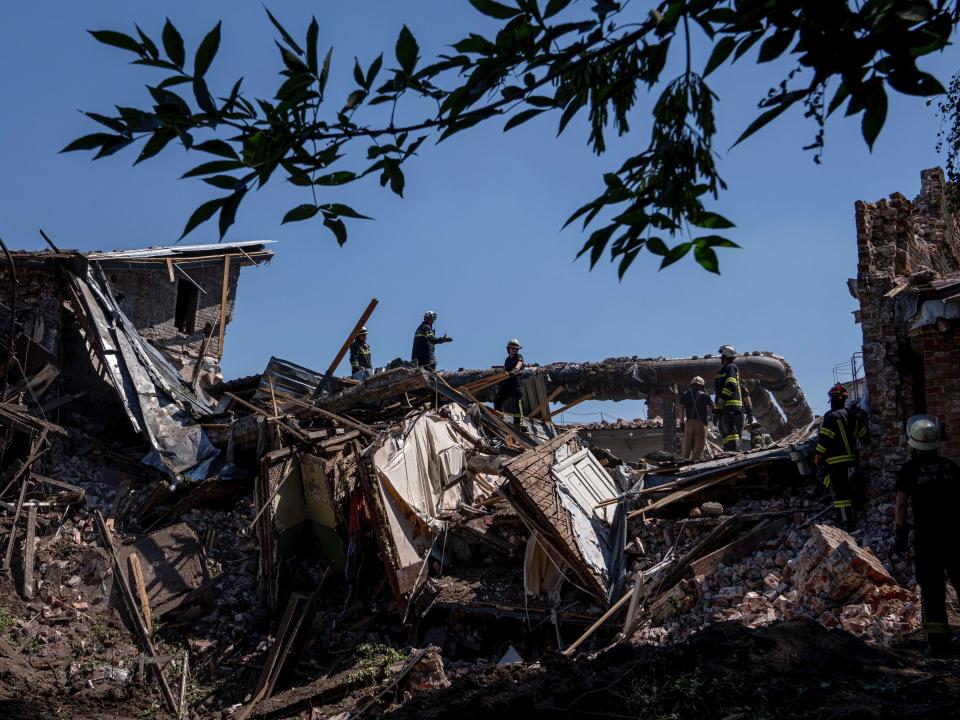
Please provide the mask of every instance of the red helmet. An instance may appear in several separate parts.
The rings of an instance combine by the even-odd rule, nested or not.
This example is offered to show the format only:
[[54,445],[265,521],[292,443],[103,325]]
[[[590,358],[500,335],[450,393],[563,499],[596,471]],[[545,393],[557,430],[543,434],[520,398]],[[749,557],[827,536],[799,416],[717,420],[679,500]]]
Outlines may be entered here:
[[832,400],[834,398],[846,400],[848,396],[848,390],[840,383],[836,384],[829,390],[828,395]]

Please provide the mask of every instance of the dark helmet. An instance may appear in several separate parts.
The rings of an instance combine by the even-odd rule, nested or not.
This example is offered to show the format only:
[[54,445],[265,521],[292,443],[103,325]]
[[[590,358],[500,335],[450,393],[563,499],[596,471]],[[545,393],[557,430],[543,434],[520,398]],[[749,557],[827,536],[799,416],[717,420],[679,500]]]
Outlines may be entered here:
[[841,383],[837,383],[828,391],[828,395],[831,400],[841,400],[845,401],[848,397],[848,391]]

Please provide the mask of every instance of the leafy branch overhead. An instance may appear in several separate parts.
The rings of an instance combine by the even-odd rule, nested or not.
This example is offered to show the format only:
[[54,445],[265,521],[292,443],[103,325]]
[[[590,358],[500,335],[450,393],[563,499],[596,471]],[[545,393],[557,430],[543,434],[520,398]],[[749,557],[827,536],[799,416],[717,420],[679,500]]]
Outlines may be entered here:
[[[566,220],[594,228],[581,249],[593,266],[608,252],[622,276],[643,249],[659,257],[662,269],[692,252],[696,262],[709,271],[720,272],[716,248],[737,247],[723,232],[734,225],[709,207],[725,187],[717,165],[713,104],[717,99],[705,78],[747,57],[761,64],[781,58],[787,66],[782,83],[761,95],[758,117],[739,135],[738,144],[796,105],[817,127],[811,148],[819,162],[826,118],[842,108],[846,116],[859,116],[865,142],[872,147],[886,119],[889,91],[931,97],[945,92],[938,79],[918,68],[918,58],[945,48],[958,18],[957,2],[910,0],[817,0],[665,0],[650,11],[630,2],[553,0],[469,0],[476,10],[498,23],[494,34],[471,33],[433,60],[425,62],[414,34],[404,25],[385,66],[383,53],[368,63],[353,60],[353,90],[335,101],[325,96],[334,50],[319,47],[320,24],[313,18],[302,41],[289,32],[268,10],[282,64],[279,83],[271,98],[251,98],[242,90],[242,78],[215,94],[204,79],[220,47],[220,23],[204,37],[190,60],[181,34],[168,19],[157,42],[135,25],[135,35],[106,30],[90,32],[98,41],[134,54],[136,64],[165,71],[163,79],[147,87],[151,100],[143,108],[117,107],[117,115],[86,114],[107,130],[76,139],[63,150],[92,150],[99,159],[142,140],[137,163],[159,154],[174,139],[206,160],[183,175],[196,178],[225,193],[200,205],[187,221],[183,235],[217,215],[222,238],[250,189],[264,186],[279,173],[305,195],[283,216],[283,223],[319,218],[341,245],[347,240],[346,220],[366,217],[334,199],[335,188],[371,176],[402,197],[405,185],[403,166],[429,136],[439,141],[499,116],[505,131],[549,112],[556,115],[558,136],[579,115],[589,128],[588,145],[599,155],[605,154],[607,134],[626,135],[637,113],[652,113],[654,120],[647,147],[604,175],[602,192]],[[708,62],[695,68],[692,48],[709,48]],[[671,56],[679,69],[676,77],[664,77]]]

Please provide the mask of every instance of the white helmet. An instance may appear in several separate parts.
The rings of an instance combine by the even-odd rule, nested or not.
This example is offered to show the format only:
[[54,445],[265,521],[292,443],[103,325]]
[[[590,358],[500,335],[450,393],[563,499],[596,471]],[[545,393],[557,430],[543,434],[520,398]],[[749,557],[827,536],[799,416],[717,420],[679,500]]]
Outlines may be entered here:
[[361,335],[369,334],[367,329],[366,326],[362,326],[358,334]]
[[736,358],[737,354],[735,347],[731,345],[724,345],[719,348],[718,352],[719,352],[722,357]]
[[429,310],[424,313],[424,317],[425,319],[436,320],[437,316],[436,312],[432,310]]
[[690,383],[691,386],[704,386],[706,381],[700,376],[695,376]]
[[938,422],[927,415],[913,416],[908,422],[908,445],[913,449],[925,451],[935,450],[941,446],[941,435]]

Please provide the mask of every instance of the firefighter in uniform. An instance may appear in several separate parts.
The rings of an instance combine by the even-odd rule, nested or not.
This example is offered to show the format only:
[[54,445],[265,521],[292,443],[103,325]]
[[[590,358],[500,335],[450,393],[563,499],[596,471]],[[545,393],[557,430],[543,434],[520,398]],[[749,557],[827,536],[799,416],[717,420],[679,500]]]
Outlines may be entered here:
[[453,339],[445,335],[437,337],[433,327],[437,317],[437,313],[433,311],[426,311],[422,322],[417,328],[414,336],[411,360],[430,371],[436,371],[435,345],[449,342]]
[[717,427],[721,437],[724,450],[739,451],[745,415],[749,423],[753,421],[752,406],[744,384],[740,376],[739,369],[734,362],[737,354],[735,348],[730,345],[724,345],[719,350],[722,366],[715,379],[715,393],[714,410]]
[[499,383],[497,394],[494,401],[494,406],[497,411],[507,411],[512,413],[514,424],[521,427],[523,423],[522,390],[522,382],[520,374],[524,366],[524,360],[520,352],[521,347],[519,339],[513,338],[508,341],[506,349],[508,353],[503,365],[504,370],[509,373],[509,377]]
[[823,417],[815,449],[814,462],[819,471],[818,476],[824,486],[831,491],[834,507],[838,522],[845,528],[851,527],[854,519],[854,494],[858,480],[856,473],[859,462],[859,445],[868,441],[867,417],[858,407],[845,408],[848,395],[846,388],[838,383],[829,390],[831,409]]
[[706,427],[709,418],[713,411],[713,403],[705,390],[705,382],[702,377],[696,376],[691,380],[689,389],[681,395],[677,410],[683,433],[681,456],[690,460],[699,461],[703,453],[706,441]]
[[359,334],[354,340],[350,347],[350,358],[351,372],[354,374],[364,370],[369,374],[373,369],[371,351],[367,341],[368,332],[366,327],[362,327]]
[[914,527],[914,562],[916,579],[920,587],[924,629],[931,655],[943,655],[950,649],[950,633],[946,605],[946,575],[956,591],[960,593],[960,555],[957,551],[956,532],[956,510],[960,501],[960,468],[950,459],[939,456],[937,450],[941,444],[941,432],[938,422],[925,416],[908,420],[908,443],[912,449],[912,457],[901,467],[896,484],[895,552],[902,555],[906,551],[910,527],[907,522],[907,505],[912,503]]

